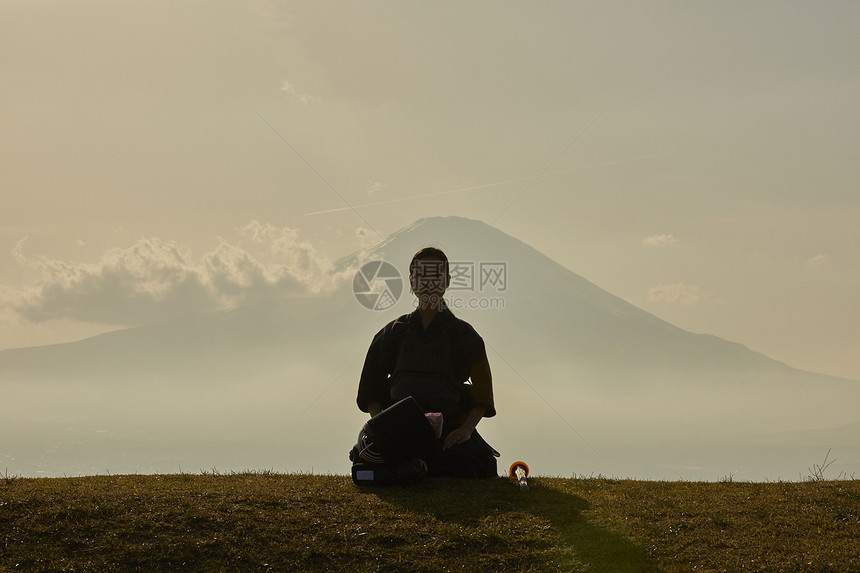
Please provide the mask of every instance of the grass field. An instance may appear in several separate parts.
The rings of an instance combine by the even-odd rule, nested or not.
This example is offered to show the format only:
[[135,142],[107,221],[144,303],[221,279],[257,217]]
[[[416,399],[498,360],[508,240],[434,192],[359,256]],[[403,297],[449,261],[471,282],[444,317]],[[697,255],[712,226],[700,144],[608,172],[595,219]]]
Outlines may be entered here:
[[410,488],[359,489],[348,476],[253,473],[223,475],[203,474],[106,476],[40,479],[0,478],[0,569],[12,571],[502,571],[860,571],[860,480],[751,483],[652,482],[598,478],[530,478],[530,491],[521,491],[511,479],[468,481],[430,479]]

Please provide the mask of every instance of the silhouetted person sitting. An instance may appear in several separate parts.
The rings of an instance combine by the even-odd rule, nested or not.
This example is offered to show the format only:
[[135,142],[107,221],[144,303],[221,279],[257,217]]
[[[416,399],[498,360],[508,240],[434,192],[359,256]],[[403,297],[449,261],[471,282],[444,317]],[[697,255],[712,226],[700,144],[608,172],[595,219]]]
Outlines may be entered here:
[[481,418],[495,416],[491,373],[483,340],[470,324],[458,318],[447,308],[443,296],[450,282],[450,277],[447,257],[440,249],[426,247],[415,254],[410,264],[409,274],[411,290],[417,297],[417,309],[389,323],[374,336],[368,351],[359,384],[357,402],[359,408],[376,419],[381,412],[404,399],[412,397],[424,413],[441,413],[443,422],[434,447],[423,449],[419,457],[426,463],[428,475],[479,478],[497,476],[496,459],[499,454],[485,442],[475,429]]

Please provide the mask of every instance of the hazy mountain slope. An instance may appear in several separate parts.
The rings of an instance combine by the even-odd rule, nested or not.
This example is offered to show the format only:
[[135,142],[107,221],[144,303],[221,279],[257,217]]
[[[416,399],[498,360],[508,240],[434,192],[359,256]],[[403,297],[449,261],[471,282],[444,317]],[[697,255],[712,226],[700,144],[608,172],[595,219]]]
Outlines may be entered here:
[[[517,363],[562,364],[605,380],[630,380],[629,373],[682,376],[692,385],[712,376],[763,375],[796,376],[798,371],[737,344],[709,335],[686,332],[607,292],[551,260],[528,245],[484,223],[457,217],[422,219],[378,244],[363,260],[384,259],[398,267],[404,276],[412,254],[421,246],[436,245],[447,251],[451,261],[478,266],[482,263],[504,263],[507,279],[503,289],[489,284],[481,290],[475,275],[473,289],[449,290],[454,312],[472,322],[492,347]],[[229,312],[203,316],[188,316],[166,323],[120,330],[69,344],[0,351],[0,376],[82,376],[100,374],[116,376],[132,371],[165,371],[200,361],[257,360],[269,354],[272,360],[314,359],[314,349],[323,352],[365,344],[371,335],[393,316],[411,311],[412,298],[407,287],[397,305],[381,313],[363,309],[353,297],[351,283],[343,283],[339,289],[325,295],[268,300]],[[469,301],[486,302],[492,299],[504,308],[468,309]],[[340,268],[358,265],[357,253],[338,262]]]
[[[504,303],[492,309],[453,308],[455,313],[471,322],[485,339],[494,376],[498,417],[482,423],[482,432],[503,452],[522,452],[547,472],[568,472],[573,457],[578,465],[622,475],[696,477],[697,466],[722,476],[738,468],[763,468],[753,478],[791,476],[822,456],[831,445],[843,448],[832,455],[860,469],[860,443],[849,434],[859,421],[860,383],[796,370],[733,342],[682,330],[605,291],[525,244],[479,221],[448,217],[424,219],[394,234],[371,251],[344,258],[338,264],[342,270],[376,258],[392,262],[404,275],[412,254],[426,244],[444,248],[453,263],[505,263],[507,282],[449,291],[450,302],[493,299]],[[408,287],[396,305],[381,312],[366,310],[354,299],[351,282],[346,282],[328,295],[267,300],[229,312],[178,318],[171,322],[125,329],[74,343],[0,351],[0,377],[5,395],[0,407],[0,461],[29,459],[33,467],[53,468],[54,473],[102,471],[92,460],[127,460],[129,471],[176,471],[175,460],[210,459],[220,467],[248,468],[271,459],[288,459],[292,470],[345,471],[345,452],[364,418],[355,407],[355,391],[364,355],[373,334],[394,317],[413,310]]]
[[560,356],[584,366],[614,369],[639,369],[643,368],[708,370],[718,368],[731,371],[756,367],[787,372],[789,368],[737,344],[708,335],[694,334],[676,327],[607,292],[548,258],[528,245],[482,222],[455,217],[422,219],[392,236],[375,249],[375,253],[405,269],[412,254],[423,245],[438,245],[446,251],[451,261],[480,262],[502,262],[506,264],[508,281],[505,291],[500,292],[488,287],[486,291],[450,291],[449,295],[475,298],[500,297],[504,299],[504,308],[489,310],[454,309],[456,313],[484,326],[481,330],[488,339],[497,338],[509,352],[522,352],[537,360],[556,359]]
[[[786,372],[790,369],[740,345],[711,336],[688,333],[612,295],[521,242],[484,223],[456,217],[423,219],[389,237],[364,258],[389,260],[405,273],[410,257],[419,247],[433,244],[445,249],[452,261],[477,265],[488,262],[505,264],[508,280],[503,290],[491,287],[449,291],[450,297],[467,300],[500,299],[505,308],[482,310],[454,307],[455,313],[475,323],[488,342],[520,361],[565,361],[590,370],[687,370],[691,373],[724,369],[731,372],[753,368]],[[411,296],[406,288],[397,306],[385,312],[374,312],[361,308],[352,296],[351,284],[345,283],[332,294],[263,301],[235,311],[205,316],[188,316],[166,323],[121,330],[73,343],[42,347],[0,351],[0,375],[25,377],[38,374],[51,376],[101,374],[119,375],[129,371],[160,371],[204,358],[214,360],[270,352],[292,358],[297,351],[306,356],[309,349],[347,345],[365,339],[394,315],[411,311]],[[338,262],[341,268],[358,263],[357,254]]]

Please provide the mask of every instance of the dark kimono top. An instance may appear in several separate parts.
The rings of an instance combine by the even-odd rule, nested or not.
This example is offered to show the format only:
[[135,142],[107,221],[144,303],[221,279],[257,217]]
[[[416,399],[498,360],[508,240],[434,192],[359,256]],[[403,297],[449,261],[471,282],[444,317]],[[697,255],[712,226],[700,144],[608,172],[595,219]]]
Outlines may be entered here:
[[398,358],[405,336],[420,344],[444,343],[448,349],[445,360],[451,363],[443,365],[453,376],[453,382],[460,394],[460,406],[458,414],[462,417],[475,406],[484,406],[486,410],[484,417],[495,416],[491,375],[484,342],[480,336],[470,324],[454,316],[448,308],[443,308],[424,329],[418,310],[402,316],[386,325],[374,336],[367,353],[358,388],[357,405],[363,412],[368,412],[370,402],[378,402],[384,409],[393,403],[390,392],[392,381],[398,362]]

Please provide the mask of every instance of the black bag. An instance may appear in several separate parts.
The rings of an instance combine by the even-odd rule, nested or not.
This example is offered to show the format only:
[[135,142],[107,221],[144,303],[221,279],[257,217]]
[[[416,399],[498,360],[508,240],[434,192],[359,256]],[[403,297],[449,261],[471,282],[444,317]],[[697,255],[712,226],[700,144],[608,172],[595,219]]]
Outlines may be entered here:
[[435,432],[415,399],[411,397],[407,397],[373,417],[364,425],[359,435],[357,443],[350,452],[349,457],[352,462],[352,479],[357,485],[366,486],[408,485],[420,481],[427,473],[427,464],[423,458],[428,459],[435,454],[436,444]]
[[[401,400],[370,419],[364,426],[362,431],[365,436],[365,442],[372,443],[372,449],[382,456],[382,460],[376,459],[366,460],[373,462],[397,462],[404,461],[417,457],[425,457],[434,455],[436,446],[435,432],[415,399],[410,396]],[[359,446],[362,440],[360,435]]]
[[363,486],[409,485],[419,482],[427,473],[427,465],[422,459],[417,457],[403,462],[391,462],[378,464],[360,461],[353,463],[352,470],[352,479],[356,485]]

